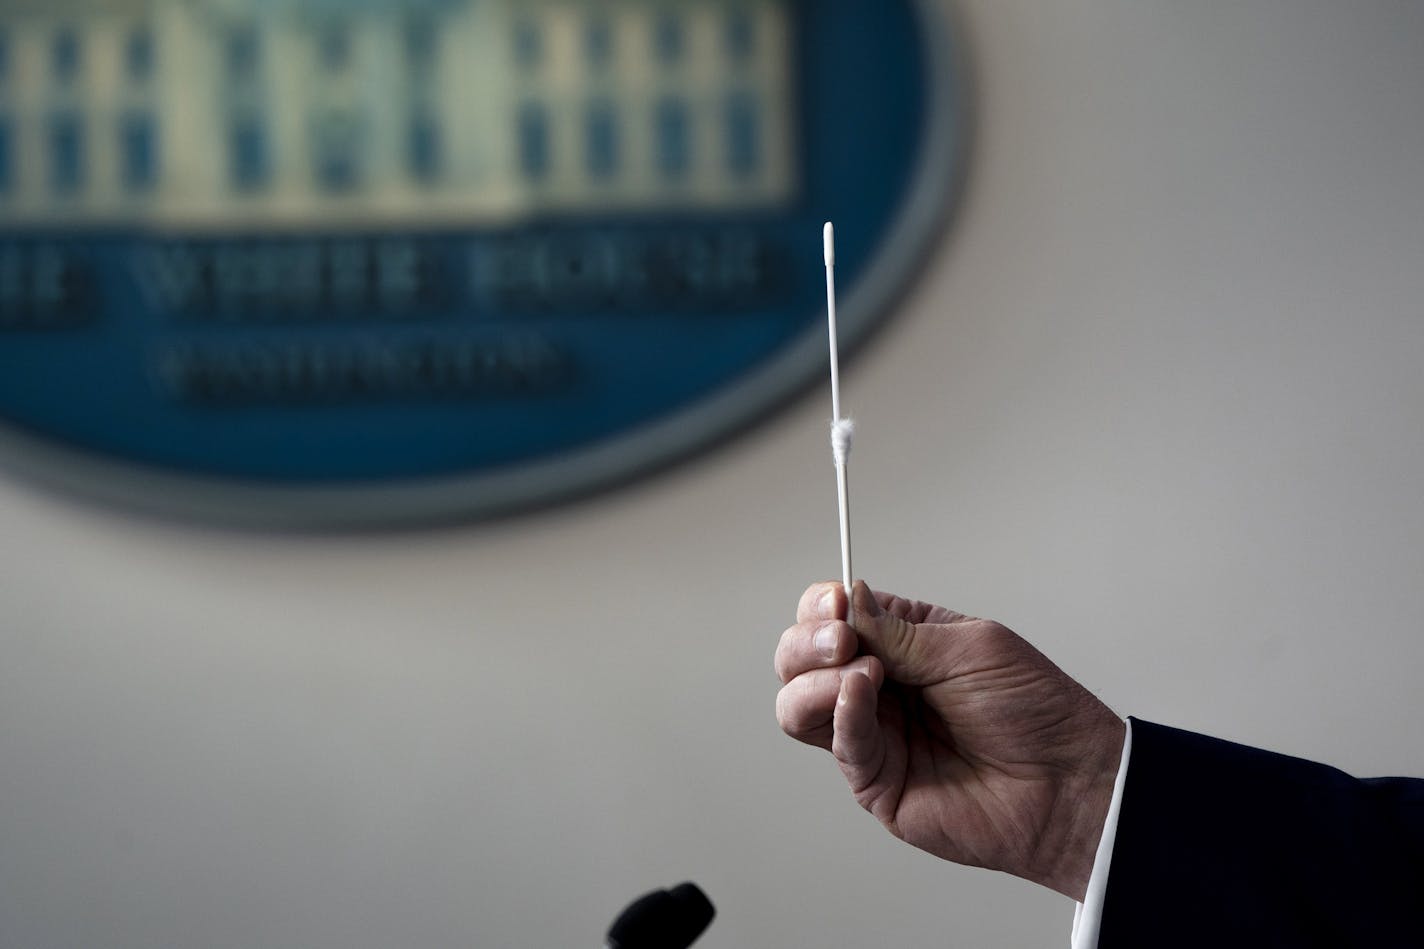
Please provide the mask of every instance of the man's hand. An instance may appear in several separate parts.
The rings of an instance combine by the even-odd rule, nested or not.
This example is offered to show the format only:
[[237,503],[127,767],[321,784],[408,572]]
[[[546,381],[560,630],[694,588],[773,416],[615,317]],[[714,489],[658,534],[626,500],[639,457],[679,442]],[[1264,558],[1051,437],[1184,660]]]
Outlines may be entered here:
[[775,655],[775,670],[784,685],[777,697],[778,722],[790,736],[833,752],[858,802],[896,836],[931,853],[962,864],[1006,871],[1082,900],[1111,798],[1125,733],[1124,723],[1106,706],[1020,637],[1001,625],[879,592],[857,581],[850,613],[841,583],[813,584],[800,599],[796,624],[784,632]]

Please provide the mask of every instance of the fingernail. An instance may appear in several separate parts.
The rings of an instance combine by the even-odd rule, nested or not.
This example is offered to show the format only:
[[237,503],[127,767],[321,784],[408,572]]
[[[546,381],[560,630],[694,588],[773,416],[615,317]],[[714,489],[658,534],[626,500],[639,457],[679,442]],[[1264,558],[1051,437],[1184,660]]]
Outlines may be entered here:
[[848,691],[848,678],[842,678],[837,705],[847,705],[849,700]]
[[835,657],[839,639],[836,629],[830,625],[824,625],[814,635],[814,644],[817,651],[826,659],[831,659]]
[[835,607],[835,592],[833,588],[823,592],[817,602],[816,611],[818,615],[827,616],[832,615]]

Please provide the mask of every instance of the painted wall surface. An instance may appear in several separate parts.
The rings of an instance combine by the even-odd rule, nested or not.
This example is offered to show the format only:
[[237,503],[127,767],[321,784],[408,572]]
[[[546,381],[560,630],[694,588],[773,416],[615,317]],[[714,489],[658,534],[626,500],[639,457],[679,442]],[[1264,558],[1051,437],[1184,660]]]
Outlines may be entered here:
[[[1064,946],[1072,914],[1066,899],[1004,876],[948,866],[891,840],[851,801],[830,758],[784,739],[774,722],[771,652],[804,584],[839,570],[825,403],[818,392],[732,444],[625,490],[532,517],[432,532],[337,538],[243,535],[128,518],[6,479],[0,481],[0,947],[67,947],[570,947],[595,945],[618,907],[645,888],[697,879],[720,906],[707,948],[884,945]],[[967,0],[957,8],[976,60],[979,129],[960,220],[874,342],[845,368],[846,403],[862,425],[853,462],[857,565],[874,584],[1008,622],[1121,711],[1331,762],[1359,774],[1424,774],[1424,634],[1424,97],[1424,7],[1385,0],[1235,0],[1231,2]]]

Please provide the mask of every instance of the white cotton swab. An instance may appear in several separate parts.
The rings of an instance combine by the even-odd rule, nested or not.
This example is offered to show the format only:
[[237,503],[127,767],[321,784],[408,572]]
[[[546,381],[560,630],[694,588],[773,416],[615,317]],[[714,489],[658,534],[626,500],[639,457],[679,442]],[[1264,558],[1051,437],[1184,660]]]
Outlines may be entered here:
[[847,600],[848,616],[852,582],[847,466],[854,433],[854,422],[850,419],[842,417],[839,386],[838,345],[834,275],[835,259],[833,223],[827,222],[823,229],[823,240],[826,277],[832,406],[831,445],[837,480],[843,586]]

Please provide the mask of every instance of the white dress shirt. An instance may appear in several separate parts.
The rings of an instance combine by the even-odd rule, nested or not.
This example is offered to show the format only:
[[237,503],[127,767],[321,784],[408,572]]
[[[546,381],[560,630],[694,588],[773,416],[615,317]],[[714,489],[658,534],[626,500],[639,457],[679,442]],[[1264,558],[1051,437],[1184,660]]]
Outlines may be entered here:
[[1097,945],[1111,861],[1131,749],[1132,732],[1130,719],[1127,724],[1120,762],[1114,785],[1113,793],[1083,902],[1076,904],[1071,939],[1071,949],[1096,949]]

